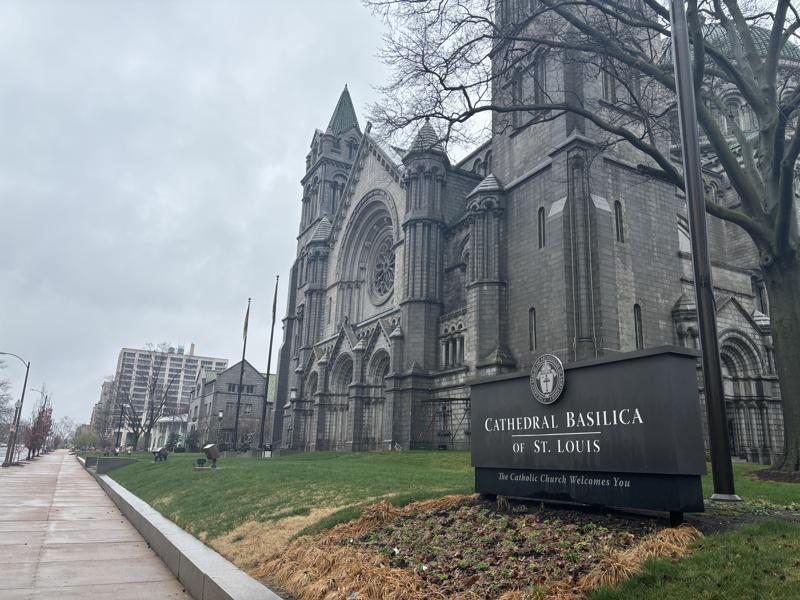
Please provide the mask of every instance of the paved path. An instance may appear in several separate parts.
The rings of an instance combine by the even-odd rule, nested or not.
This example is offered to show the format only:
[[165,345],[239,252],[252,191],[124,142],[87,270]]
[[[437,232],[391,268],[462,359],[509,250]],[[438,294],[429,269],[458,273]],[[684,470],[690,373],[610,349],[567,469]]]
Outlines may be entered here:
[[0,600],[79,600],[141,600],[190,600],[181,585],[75,458],[64,451],[58,451],[37,459],[24,467],[0,468]]

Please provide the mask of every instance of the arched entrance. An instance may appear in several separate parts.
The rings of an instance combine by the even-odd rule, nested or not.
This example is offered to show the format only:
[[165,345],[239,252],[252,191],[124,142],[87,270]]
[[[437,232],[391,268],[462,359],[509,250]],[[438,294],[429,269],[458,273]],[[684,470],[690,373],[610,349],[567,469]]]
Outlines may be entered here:
[[769,405],[764,393],[763,366],[756,350],[744,336],[730,334],[723,337],[720,350],[728,425],[729,441],[732,453],[747,461],[769,463],[775,450],[775,440],[771,440],[769,424]]
[[349,355],[343,354],[336,361],[330,375],[330,392],[326,402],[320,404],[317,450],[344,450],[347,436],[350,387],[353,377],[353,360]]
[[362,401],[362,409],[358,426],[359,435],[355,445],[360,450],[383,450],[383,442],[385,437],[386,413],[385,377],[390,373],[390,361],[389,354],[384,350],[380,350],[373,355],[368,365],[366,394]]

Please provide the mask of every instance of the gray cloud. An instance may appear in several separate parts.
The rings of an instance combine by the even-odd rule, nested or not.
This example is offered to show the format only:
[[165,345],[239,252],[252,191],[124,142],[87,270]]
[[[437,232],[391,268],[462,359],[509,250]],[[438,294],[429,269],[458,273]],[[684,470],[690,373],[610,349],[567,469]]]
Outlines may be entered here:
[[[0,351],[16,352],[32,361],[31,385],[46,383],[55,396],[55,414],[86,422],[104,376],[112,373],[120,346],[163,341],[198,345],[198,352],[236,359],[240,355],[241,327],[247,296],[254,298],[247,358],[264,369],[274,275],[282,275],[278,314],[283,315],[288,269],[294,254],[299,211],[299,181],[313,130],[324,127],[346,81],[359,109],[375,97],[371,87],[384,79],[383,68],[375,58],[381,26],[357,0],[249,1],[199,2],[18,0],[0,3]],[[5,372],[19,394],[23,372],[10,362]]]

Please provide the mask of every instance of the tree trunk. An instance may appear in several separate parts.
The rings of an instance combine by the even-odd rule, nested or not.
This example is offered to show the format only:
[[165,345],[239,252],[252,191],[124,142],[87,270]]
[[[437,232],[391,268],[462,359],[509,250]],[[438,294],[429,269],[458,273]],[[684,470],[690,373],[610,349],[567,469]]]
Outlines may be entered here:
[[776,367],[780,382],[783,411],[784,439],[784,451],[783,458],[774,464],[773,468],[788,471],[800,471],[800,262],[797,255],[793,253],[790,257],[778,260],[765,269],[765,281],[767,288]]

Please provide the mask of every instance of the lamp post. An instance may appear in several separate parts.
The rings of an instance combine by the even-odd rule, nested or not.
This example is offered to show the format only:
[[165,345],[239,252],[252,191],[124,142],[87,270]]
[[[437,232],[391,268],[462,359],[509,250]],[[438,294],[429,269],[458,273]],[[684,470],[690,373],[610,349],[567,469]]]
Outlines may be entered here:
[[220,442],[221,426],[224,414],[223,410],[221,408],[218,412],[218,425],[217,440],[217,444],[218,446]]
[[716,320],[716,311],[706,227],[706,211],[702,177],[695,97],[687,18],[683,0],[670,0],[670,13],[678,112],[681,135],[686,197],[688,206],[699,330],[702,350],[703,375],[714,491],[711,500],[741,501],[740,497],[735,493],[734,481],[728,437]]
[[15,414],[9,431],[8,446],[6,452],[6,456],[2,465],[3,467],[7,467],[13,465],[13,457],[16,445],[18,429],[22,411],[29,373],[30,365],[30,361],[26,361],[16,354],[5,352],[0,352],[0,355],[12,356],[16,358],[26,366],[26,371],[20,400],[15,405]]

